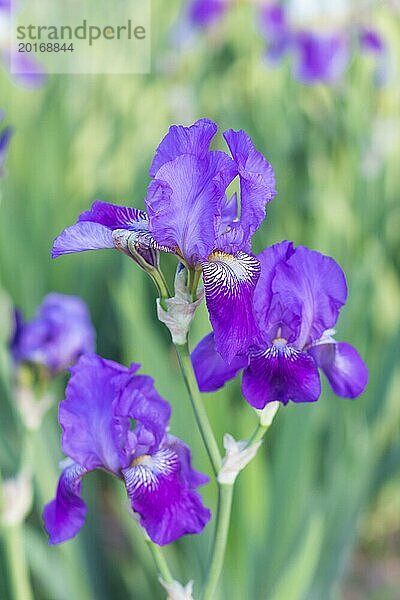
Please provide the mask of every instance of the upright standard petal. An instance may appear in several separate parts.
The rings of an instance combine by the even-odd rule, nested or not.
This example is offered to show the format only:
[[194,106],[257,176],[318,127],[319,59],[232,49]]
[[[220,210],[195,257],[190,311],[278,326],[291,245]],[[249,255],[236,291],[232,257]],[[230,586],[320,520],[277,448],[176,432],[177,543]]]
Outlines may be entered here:
[[156,177],[158,171],[165,163],[170,162],[182,154],[186,154],[194,156],[200,159],[206,158],[212,138],[214,137],[218,129],[217,125],[209,119],[200,119],[192,125],[188,127],[177,125],[171,126],[167,134],[160,143],[157,149],[153,160],[149,170],[150,177]]
[[44,507],[43,515],[44,524],[48,534],[50,544],[58,544],[74,537],[80,530],[84,524],[87,508],[85,503],[81,497],[81,480],[83,476],[87,471],[83,467],[76,463],[70,463],[63,471],[60,477],[55,498]]
[[286,405],[291,400],[295,402],[312,402],[318,400],[321,390],[319,374],[314,359],[307,354],[289,346],[283,345],[272,345],[262,352],[257,353],[251,356],[249,367],[244,370],[242,388],[244,397],[254,408],[261,409],[269,402],[279,401]]
[[263,332],[267,332],[269,328],[269,322],[268,318],[273,295],[272,284],[276,271],[276,268],[279,263],[284,262],[294,253],[293,243],[289,241],[283,241],[267,248],[260,253],[257,257],[260,262],[261,268],[261,274],[254,293],[254,308],[258,324],[260,328]]
[[341,306],[345,304],[347,296],[347,287],[344,273],[338,264],[331,258],[300,245],[285,262],[280,262],[276,267],[276,271],[272,284],[272,292],[281,299],[282,305],[296,315],[301,305],[301,325],[297,340],[293,344],[300,349],[320,338],[324,331],[333,327],[337,320]]
[[[154,385],[154,381],[151,377],[144,375],[135,375],[124,387],[114,406],[114,412],[117,417],[122,417],[120,424],[120,433],[125,441],[124,448],[126,460],[121,460],[121,467],[127,467],[132,456],[139,456],[143,454],[150,454],[157,450],[165,435],[171,413],[170,404],[159,395]],[[131,419],[135,421],[135,428],[131,431]],[[134,438],[129,441],[129,437]]]
[[168,441],[160,450],[151,456],[145,455],[136,459],[131,466],[123,471],[127,491],[133,511],[140,515],[140,521],[152,541],[160,545],[168,544],[186,534],[200,533],[210,518],[210,511],[203,506],[200,496],[194,491],[193,481],[187,478],[187,470],[188,466],[185,457],[185,465],[181,464],[179,455],[174,448],[176,443],[168,444]]
[[87,221],[81,221],[67,228],[55,239],[52,250],[52,258],[56,258],[62,255],[91,250],[105,249],[114,247],[113,235],[111,230],[105,226],[100,224]]
[[333,343],[317,344],[307,350],[313,357],[326,376],[333,390],[337,395],[349,398],[354,398],[362,394],[365,389],[368,382],[368,370],[360,355],[354,347],[346,342],[331,342]]
[[192,363],[200,391],[205,392],[210,392],[222,388],[226,382],[234,378],[240,370],[246,367],[249,360],[247,356],[238,356],[233,358],[232,362],[228,365],[221,356],[215,349],[214,334],[210,333],[201,340],[191,354]]
[[256,257],[241,252],[231,255],[216,251],[208,259],[202,263],[205,295],[211,323],[214,331],[215,347],[225,361],[229,364],[236,355],[246,354],[250,347],[259,340],[259,331],[255,319],[253,309],[253,302],[254,290],[260,275],[260,263]]
[[183,154],[171,161],[163,164],[157,172],[155,180],[150,184],[146,201],[146,205],[150,223],[150,229],[157,242],[172,249],[182,256],[191,266],[206,258],[214,250],[215,234],[214,223],[221,210],[226,188],[234,176],[234,166],[232,161],[224,152],[214,151],[207,154],[206,158],[201,159],[191,154]]
[[[59,413],[59,421],[63,431],[62,440],[62,447],[65,454],[87,469],[104,468],[114,473],[119,474],[121,462],[125,460],[125,438],[124,434],[128,429],[125,423],[121,423],[122,417],[115,416],[115,406],[121,392],[130,382],[140,365],[134,364],[128,368],[93,354],[82,356],[76,365],[71,370],[71,376],[66,389],[66,399],[60,404]],[[129,423],[129,416],[124,419]]]
[[245,240],[249,240],[264,219],[266,206],[276,195],[274,170],[271,165],[261,153],[256,150],[250,137],[242,130],[237,131],[229,130],[223,134],[230,150],[238,171],[240,182],[240,211],[239,222],[244,233]]

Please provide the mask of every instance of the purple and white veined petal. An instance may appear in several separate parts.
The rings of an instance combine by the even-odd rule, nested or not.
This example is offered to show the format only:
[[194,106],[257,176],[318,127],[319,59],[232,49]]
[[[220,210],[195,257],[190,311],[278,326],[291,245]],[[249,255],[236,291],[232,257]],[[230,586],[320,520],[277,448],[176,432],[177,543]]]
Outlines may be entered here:
[[187,263],[192,266],[208,256],[214,248],[216,233],[215,235],[214,223],[221,210],[226,188],[235,174],[233,161],[224,152],[214,151],[207,153],[206,158],[201,159],[191,154],[183,154],[171,161],[164,163],[158,171],[156,179],[150,184],[145,202],[150,223],[150,230],[157,242],[180,253]]
[[301,327],[297,338],[293,345],[301,349],[319,339],[325,330],[333,328],[339,315],[340,308],[345,304],[347,296],[347,288],[345,276],[340,266],[330,257],[299,245],[286,261],[277,264],[272,284],[272,291],[281,302],[292,314],[297,314],[301,306]]
[[88,471],[79,464],[71,462],[63,471],[59,479],[55,498],[43,508],[43,519],[46,530],[49,536],[49,544],[56,544],[64,542],[74,537],[80,530],[84,524],[87,510],[86,504],[81,497],[81,479]]
[[110,360],[104,359],[94,354],[88,354],[82,356],[77,363],[71,370],[71,377],[66,388],[66,399],[61,402],[59,410],[59,421],[63,431],[62,438],[62,447],[65,454],[88,470],[103,468],[117,474],[126,458],[125,443],[130,417],[115,415],[115,406],[123,389],[130,383],[139,367],[136,363],[127,368]]
[[275,177],[272,166],[262,154],[256,150],[250,137],[242,130],[237,131],[229,130],[223,134],[230,150],[238,171],[240,182],[240,212],[239,221],[247,242],[265,218],[266,205],[276,196]]
[[204,287],[207,306],[214,333],[215,347],[225,361],[229,364],[236,355],[246,354],[251,346],[257,343],[259,339],[259,330],[256,323],[253,310],[253,302],[254,290],[260,275],[260,264],[257,257],[240,252],[230,255],[216,250],[207,260],[202,262]]
[[153,455],[145,455],[136,459],[131,466],[123,471],[127,491],[133,511],[140,515],[140,522],[153,542],[162,545],[168,544],[186,534],[200,533],[210,518],[210,511],[203,506],[201,498],[191,487],[182,475],[180,462],[178,454],[166,445]]
[[317,344],[309,348],[308,351],[322,370],[327,378],[335,394],[348,398],[354,398],[362,394],[366,387],[368,382],[368,370],[363,360],[355,348],[350,344],[343,342],[337,342],[333,341],[326,343]]
[[243,376],[242,389],[244,397],[254,408],[261,409],[265,407],[267,403],[277,401],[287,404],[290,400],[296,402],[313,402],[319,399],[321,391],[320,379],[317,367],[313,358],[307,354],[287,345],[272,345],[264,351],[253,354],[250,359],[249,367],[245,369]]
[[208,476],[196,470],[192,466],[191,449],[181,440],[173,435],[167,434],[163,446],[167,447],[177,454],[180,464],[180,471],[182,479],[186,482],[187,486],[192,489],[195,489],[200,486],[207,484],[210,481]]
[[103,225],[87,221],[82,221],[64,229],[62,233],[54,240],[52,251],[52,258],[56,258],[62,255],[91,250],[105,249],[114,247],[114,243],[112,231]]
[[141,226],[139,230],[148,231],[148,219],[145,211],[130,207],[117,205],[97,200],[92,205],[90,210],[82,213],[79,217],[78,222],[85,221],[93,222],[103,225],[112,230],[119,229],[131,229],[135,231]]
[[225,362],[219,353],[215,350],[214,334],[210,333],[201,340],[191,354],[191,358],[199,389],[203,392],[210,392],[222,388],[226,382],[234,378],[240,370],[247,366],[249,360],[247,356],[240,356],[234,357],[229,365]]
[[165,163],[170,162],[182,154],[187,154],[192,155],[200,159],[204,159],[208,152],[211,141],[218,129],[217,125],[209,119],[200,119],[192,125],[188,127],[178,125],[174,125],[170,127],[168,132],[159,145],[149,170],[150,177],[163,178],[157,176],[157,172]]

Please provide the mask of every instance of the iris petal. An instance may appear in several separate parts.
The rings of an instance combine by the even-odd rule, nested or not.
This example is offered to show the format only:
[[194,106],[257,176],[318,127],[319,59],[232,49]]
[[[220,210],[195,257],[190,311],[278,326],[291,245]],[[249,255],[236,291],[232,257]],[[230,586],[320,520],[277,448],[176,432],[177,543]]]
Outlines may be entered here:
[[216,151],[208,153],[206,158],[201,159],[191,154],[183,154],[171,161],[163,164],[157,173],[157,177],[149,186],[146,204],[152,234],[158,243],[173,249],[178,249],[183,258],[192,266],[200,260],[207,258],[214,248],[216,234],[214,227],[215,218],[220,213],[222,203],[225,197],[225,189],[234,176],[234,166],[232,161],[225,153]]
[[[301,315],[301,325],[298,336],[293,345],[302,349],[306,345],[318,340],[326,329],[333,328],[338,318],[340,309],[346,301],[347,295],[347,288],[345,276],[339,265],[331,258],[300,245],[286,260],[277,264],[274,277],[271,285],[274,296],[273,302],[279,302],[291,314]],[[271,310],[275,307],[272,303]]]
[[210,518],[210,511],[203,506],[200,496],[192,488],[200,484],[187,478],[187,462],[183,469],[178,454],[168,444],[151,456],[140,457],[132,467],[123,470],[127,492],[133,509],[141,518],[141,524],[145,529],[152,541],[160,545],[168,544],[186,534],[200,533]]
[[125,206],[121,206],[97,200],[92,205],[90,210],[81,214],[79,218],[79,222],[84,221],[97,223],[105,226],[110,229],[128,229],[133,228],[142,222],[147,222],[147,216],[144,211]]
[[189,127],[174,125],[170,127],[168,132],[159,145],[157,149],[149,171],[150,177],[155,177],[161,166],[168,162],[172,161],[179,156],[183,154],[187,154],[192,155],[200,159],[204,159],[206,157],[211,141],[218,129],[216,124],[210,120],[206,119],[200,119]]
[[312,402],[318,400],[321,390],[319,374],[314,360],[307,354],[289,346],[278,347],[274,345],[269,347],[263,352],[259,352],[251,357],[249,367],[244,371],[242,387],[244,397],[252,406],[258,409],[264,408],[267,403],[277,401],[287,404],[291,400],[295,402]]
[[253,300],[254,290],[260,274],[260,263],[256,257],[241,252],[231,255],[220,252],[214,252],[207,261],[202,262],[205,295],[211,323],[214,331],[216,349],[227,363],[229,364],[236,355],[245,354],[252,345],[258,341],[259,333],[253,311]]
[[250,137],[242,130],[237,131],[229,130],[224,133],[224,137],[228,145],[237,168],[240,182],[240,217],[239,222],[244,234],[245,241],[249,240],[265,218],[266,206],[276,195],[274,170],[271,165],[263,155],[255,147]]
[[87,508],[85,503],[81,497],[81,480],[87,470],[77,463],[70,463],[63,471],[60,477],[55,498],[44,507],[43,514],[44,524],[49,536],[49,544],[57,544],[72,538],[77,534],[84,524]]
[[318,344],[308,349],[308,351],[313,357],[328,379],[333,390],[337,395],[350,398],[354,398],[360,395],[364,390],[368,381],[368,369],[356,349],[348,343],[340,342],[332,342],[334,343]]
[[228,381],[236,376],[239,370],[247,366],[248,362],[247,356],[240,356],[233,358],[232,362],[228,365],[216,350],[214,340],[214,334],[210,333],[200,341],[194,350],[191,355],[193,366],[200,391],[205,392],[209,392],[214,391],[222,387]]
[[79,222],[67,228],[55,239],[52,250],[52,258],[56,258],[62,255],[91,250],[113,248],[114,244],[111,230],[104,226],[96,223],[88,222]]
[[125,459],[125,434],[129,428],[130,421],[128,416],[120,416],[115,414],[115,407],[121,391],[131,382],[139,366],[134,364],[129,369],[112,361],[107,360],[93,354],[82,356],[76,365],[71,370],[72,375],[66,389],[66,399],[60,404],[59,415],[59,421],[63,430],[62,447],[65,454],[89,470],[96,468],[103,468],[118,474],[121,465]]

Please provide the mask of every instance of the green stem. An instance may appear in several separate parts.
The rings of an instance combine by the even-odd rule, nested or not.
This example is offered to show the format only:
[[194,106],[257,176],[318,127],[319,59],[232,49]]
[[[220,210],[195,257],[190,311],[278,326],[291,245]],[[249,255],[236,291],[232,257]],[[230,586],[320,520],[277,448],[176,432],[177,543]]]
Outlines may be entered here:
[[247,447],[248,447],[257,442],[263,439],[264,436],[270,426],[264,426],[260,424],[258,424],[258,425],[253,433],[250,437],[247,443]]
[[166,310],[165,300],[171,297],[171,294],[168,288],[168,286],[164,276],[162,272],[158,270],[154,269],[155,270],[147,271],[156,287],[158,291],[159,296],[162,307]]
[[215,475],[217,476],[221,465],[221,457],[219,449],[206,412],[202,400],[201,395],[198,389],[197,382],[194,374],[188,346],[186,342],[184,345],[175,345],[179,360],[181,370],[189,395],[199,429],[205,446]]
[[189,269],[188,274],[188,289],[190,294],[193,302],[197,301],[197,290],[201,274],[201,270],[191,269]]
[[216,520],[216,524],[213,543],[213,548],[207,572],[207,576],[202,596],[202,600],[213,600],[215,597],[215,591],[222,569],[224,560],[229,528],[232,504],[234,485],[224,485],[220,484],[218,490],[218,502]]
[[[229,530],[234,484],[229,485],[219,484],[218,495],[218,501],[215,532],[214,536],[212,553],[210,559],[207,571],[207,576],[203,591],[202,600],[213,600],[217,584],[222,570]],[[262,440],[269,427],[259,424],[247,442],[247,447]]]
[[173,583],[173,577],[169,569],[168,565],[164,556],[159,546],[155,544],[148,538],[146,541],[151,553],[157,570],[159,575],[165,583]]
[[3,537],[5,549],[5,554],[8,565],[8,570],[9,575],[11,596],[12,600],[33,600],[33,596],[30,582],[29,573],[26,561],[26,555],[23,540],[23,528],[21,524],[9,526],[3,527]]

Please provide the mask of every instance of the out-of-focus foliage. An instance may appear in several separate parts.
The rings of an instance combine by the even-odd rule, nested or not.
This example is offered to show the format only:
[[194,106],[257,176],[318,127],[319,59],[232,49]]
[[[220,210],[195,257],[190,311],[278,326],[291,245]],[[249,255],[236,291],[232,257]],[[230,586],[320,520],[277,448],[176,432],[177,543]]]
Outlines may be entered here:
[[[400,28],[397,19],[379,12],[374,16],[389,46],[389,64],[386,84],[374,87],[372,62],[356,56],[345,80],[333,89],[323,86],[306,87],[292,80],[288,64],[272,69],[263,61],[264,40],[255,33],[254,14],[249,5],[238,5],[218,27],[201,35],[186,48],[177,50],[170,38],[180,8],[178,2],[153,1],[153,66],[150,76],[53,76],[41,90],[29,91],[17,88],[5,73],[0,73],[1,105],[15,131],[6,165],[6,175],[0,182],[1,347],[0,358],[0,462],[3,476],[14,473],[21,450],[13,410],[5,346],[7,327],[6,296],[29,316],[49,290],[81,295],[89,305],[98,333],[98,352],[109,359],[142,362],[144,372],[152,374],[161,393],[173,404],[173,431],[192,445],[196,468],[209,470],[165,329],[156,322],[155,293],[148,278],[131,261],[113,250],[50,259],[51,240],[96,198],[141,207],[148,182],[147,170],[155,147],[171,123],[187,123],[206,115],[224,128],[244,128],[275,167],[278,193],[256,238],[255,251],[286,238],[332,255],[346,271],[350,296],[339,323],[338,338],[355,344],[371,369],[367,393],[353,401],[335,398],[327,387],[316,405],[292,405],[280,410],[260,454],[238,481],[228,553],[220,588],[220,599],[314,600],[338,596],[357,538],[360,520],[383,485],[400,471],[399,399],[400,291],[400,99],[399,84]],[[83,492],[90,506],[87,524],[77,539],[60,547],[48,547],[40,519],[41,507],[54,493],[61,458],[55,406],[31,444],[36,468],[34,508],[27,521],[26,548],[37,600],[130,598],[145,599],[163,597],[144,543],[126,508],[126,499],[109,477],[88,475]],[[255,417],[241,397],[239,381],[206,398],[207,409],[220,441],[225,431],[245,438],[255,425]],[[210,524],[202,537],[184,539],[166,551],[181,581],[197,576],[205,566],[212,529]],[[210,330],[205,309],[198,311],[191,342]],[[0,598],[7,597],[5,557],[0,554]],[[203,491],[206,502],[215,507],[215,491],[210,484]],[[164,264],[172,278],[174,260],[164,256]],[[391,492],[393,503],[400,493],[398,479]],[[62,381],[56,399],[63,398]]]

